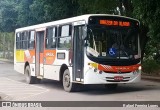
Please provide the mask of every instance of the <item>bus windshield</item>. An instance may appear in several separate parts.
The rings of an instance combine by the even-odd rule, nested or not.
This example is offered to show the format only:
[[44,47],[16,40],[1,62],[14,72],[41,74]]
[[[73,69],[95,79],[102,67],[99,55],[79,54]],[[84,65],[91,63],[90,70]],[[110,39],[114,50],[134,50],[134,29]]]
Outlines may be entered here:
[[98,58],[109,59],[139,59],[140,57],[140,55],[138,55],[138,30],[130,27],[131,28],[125,27],[116,27],[98,26],[90,26],[88,27],[87,40],[87,55],[90,56]]

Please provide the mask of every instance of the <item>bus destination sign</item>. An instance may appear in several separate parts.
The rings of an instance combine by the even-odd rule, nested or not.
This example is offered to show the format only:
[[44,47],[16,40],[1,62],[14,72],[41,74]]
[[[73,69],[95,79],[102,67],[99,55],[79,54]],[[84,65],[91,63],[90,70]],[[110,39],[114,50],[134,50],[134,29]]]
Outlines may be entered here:
[[126,21],[122,21],[112,20],[100,20],[99,22],[101,25],[114,26],[127,27],[129,27],[131,25],[130,22]]

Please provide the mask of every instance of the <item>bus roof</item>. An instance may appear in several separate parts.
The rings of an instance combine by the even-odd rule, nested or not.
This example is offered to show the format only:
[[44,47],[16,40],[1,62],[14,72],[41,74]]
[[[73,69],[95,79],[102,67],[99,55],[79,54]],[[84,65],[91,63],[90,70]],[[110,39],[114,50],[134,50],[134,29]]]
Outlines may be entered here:
[[82,21],[83,19],[87,24],[88,22],[88,18],[91,16],[114,16],[126,18],[138,21],[139,22],[138,20],[128,17],[116,15],[106,14],[87,14],[85,15],[84,15],[73,17],[60,20],[53,21],[45,23],[34,25],[20,28],[16,29],[16,32],[21,32],[27,30],[34,30],[40,28],[42,28],[50,26],[58,25],[70,23],[78,21]]

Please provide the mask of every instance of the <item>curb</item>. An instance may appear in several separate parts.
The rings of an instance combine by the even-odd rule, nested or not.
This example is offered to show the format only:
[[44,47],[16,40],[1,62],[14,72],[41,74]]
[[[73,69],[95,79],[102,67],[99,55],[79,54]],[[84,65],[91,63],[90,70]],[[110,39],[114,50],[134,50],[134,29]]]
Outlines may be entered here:
[[160,82],[160,76],[156,76],[146,75],[142,75],[141,78],[145,80],[156,81],[156,82]]
[[0,58],[0,61],[4,62],[13,63],[15,62],[12,60],[4,59]]

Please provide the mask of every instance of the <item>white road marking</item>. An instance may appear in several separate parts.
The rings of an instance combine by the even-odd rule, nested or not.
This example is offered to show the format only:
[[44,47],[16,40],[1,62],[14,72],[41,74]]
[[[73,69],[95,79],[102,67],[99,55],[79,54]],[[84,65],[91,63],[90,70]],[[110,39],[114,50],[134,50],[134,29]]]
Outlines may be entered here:
[[36,85],[31,85],[17,81],[4,77],[7,79],[11,81],[16,82],[20,84],[29,85],[30,87],[34,87],[42,89],[45,89],[43,87],[35,86]]
[[48,88],[47,90],[33,95],[27,96],[16,100],[22,100],[36,96],[47,92],[50,90]]
[[[5,94],[8,95],[2,99],[7,100],[7,99],[14,100],[20,100],[32,97],[49,91],[49,89],[48,89],[34,85],[30,85],[25,83],[19,82],[5,77],[1,77],[0,80],[0,91]],[[11,98],[8,98],[9,97]]]

